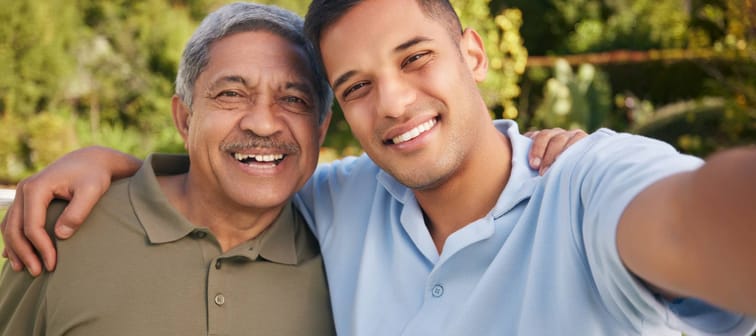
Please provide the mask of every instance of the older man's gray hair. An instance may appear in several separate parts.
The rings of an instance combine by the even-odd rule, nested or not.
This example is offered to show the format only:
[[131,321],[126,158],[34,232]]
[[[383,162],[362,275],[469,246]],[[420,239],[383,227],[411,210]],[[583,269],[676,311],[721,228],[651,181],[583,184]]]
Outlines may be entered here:
[[197,79],[209,62],[210,47],[212,43],[234,33],[250,31],[267,31],[278,35],[297,45],[302,46],[307,56],[309,65],[313,74],[313,86],[320,123],[330,111],[333,95],[315,49],[306,38],[303,32],[303,20],[293,12],[274,6],[251,3],[233,3],[224,6],[213,12],[205,18],[189,40],[182,55],[176,80],[176,93],[187,106],[191,108],[193,101],[193,90]]

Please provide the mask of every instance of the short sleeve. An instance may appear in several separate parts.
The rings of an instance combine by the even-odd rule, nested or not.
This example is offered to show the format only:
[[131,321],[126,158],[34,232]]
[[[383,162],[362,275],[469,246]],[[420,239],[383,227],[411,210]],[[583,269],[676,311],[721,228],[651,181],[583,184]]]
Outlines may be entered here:
[[745,334],[749,326],[747,318],[707,305],[701,305],[699,301],[681,301],[672,304],[655,297],[644,284],[627,270],[620,259],[616,244],[616,229],[624,209],[640,192],[655,182],[674,174],[693,170],[704,164],[701,159],[679,153],[671,146],[663,142],[641,136],[617,133],[607,130],[601,130],[590,136],[589,144],[576,164],[571,183],[578,188],[583,213],[578,235],[582,237],[588,264],[602,301],[613,316],[642,334],[646,333],[661,325],[682,331],[689,335],[732,335]]

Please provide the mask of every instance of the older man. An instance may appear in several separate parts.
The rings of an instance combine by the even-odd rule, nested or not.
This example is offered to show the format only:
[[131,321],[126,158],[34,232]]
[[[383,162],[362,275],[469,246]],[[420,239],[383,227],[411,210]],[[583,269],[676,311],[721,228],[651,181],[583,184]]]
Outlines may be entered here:
[[[322,260],[317,241],[289,199],[313,173],[327,126],[332,97],[311,48],[302,34],[302,18],[276,7],[239,3],[225,6],[210,14],[193,34],[184,51],[179,68],[172,105],[175,126],[183,138],[191,160],[152,154],[133,177],[114,183],[87,219],[88,224],[75,238],[58,242],[60,261],[56,272],[33,278],[29,274],[4,271],[0,285],[0,335],[326,335],[335,334]],[[55,202],[47,216],[52,225],[65,204]]]

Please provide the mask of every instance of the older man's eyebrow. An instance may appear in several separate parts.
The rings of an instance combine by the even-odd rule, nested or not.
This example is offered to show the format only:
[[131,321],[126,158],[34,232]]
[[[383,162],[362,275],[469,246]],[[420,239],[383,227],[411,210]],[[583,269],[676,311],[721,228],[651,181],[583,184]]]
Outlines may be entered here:
[[225,84],[234,83],[242,84],[242,85],[246,86],[247,84],[246,80],[243,77],[234,75],[229,75],[231,76],[224,76],[219,78],[211,83],[208,88],[208,91],[212,91],[217,88],[217,87]]
[[285,85],[285,89],[293,89],[308,95],[312,94],[313,90],[309,84],[302,82],[287,82]]

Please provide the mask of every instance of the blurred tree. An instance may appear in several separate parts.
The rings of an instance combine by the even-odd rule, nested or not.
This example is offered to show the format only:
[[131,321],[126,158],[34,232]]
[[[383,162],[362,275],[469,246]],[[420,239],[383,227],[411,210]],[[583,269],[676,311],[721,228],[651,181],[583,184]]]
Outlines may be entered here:
[[[52,0],[43,2],[7,1],[0,8],[0,56],[0,132],[2,136],[0,154],[0,183],[12,182],[35,168],[34,162],[50,162],[58,153],[52,153],[57,145],[62,150],[69,150],[74,147],[75,141],[60,118],[54,116],[42,117],[41,111],[54,113],[65,105],[63,90],[69,83],[68,79],[73,71],[76,62],[71,52],[82,35],[79,12],[65,0]],[[51,139],[56,139],[56,143],[45,146]]]
[[76,8],[69,5],[69,0],[51,0],[42,2],[14,1],[4,1],[0,9],[0,48],[0,114],[4,117],[12,116],[29,117],[38,111],[47,109],[59,103],[62,90],[68,83],[64,80],[74,69],[75,60],[71,55],[72,50],[82,33]]
[[[78,111],[86,111],[92,124],[93,139],[97,141],[100,123],[133,126],[143,132],[152,132],[172,125],[170,114],[170,97],[173,92],[173,81],[183,45],[194,28],[195,23],[191,21],[186,8],[182,6],[171,7],[165,0],[115,1],[80,0],[80,6],[86,17],[86,24],[90,32],[88,39],[84,40],[76,52],[78,61],[76,77],[73,82],[78,83],[78,87],[71,87],[67,92],[68,98],[75,102]],[[165,22],[164,17],[172,17],[169,23]]]
[[516,9],[507,9],[494,16],[490,10],[490,0],[475,0],[471,1],[451,0],[464,26],[474,28],[481,36],[489,58],[489,71],[486,81],[480,85],[482,93],[487,104],[492,111],[499,111],[491,116],[514,119],[519,115],[514,101],[520,94],[518,83],[520,76],[524,73],[527,62],[527,51],[524,46],[519,31],[522,24],[522,16],[520,11]]
[[300,16],[304,16],[307,11],[310,2],[301,0],[259,0],[255,2],[264,4],[275,5],[292,11],[300,15]]
[[566,54],[623,49],[645,50],[655,48],[676,48],[685,46],[689,17],[685,1],[677,0],[511,0],[507,1],[499,0],[494,2],[494,8],[520,8],[524,14],[524,23],[522,32],[528,52],[533,55]]
[[542,104],[536,109],[532,122],[537,128],[548,128],[559,127],[567,129],[581,128],[590,132],[600,127],[610,127],[611,125],[608,119],[612,107],[611,102],[611,89],[604,73],[589,64],[580,65],[575,73],[566,61],[561,60],[554,66],[554,77],[547,80],[544,90]]

